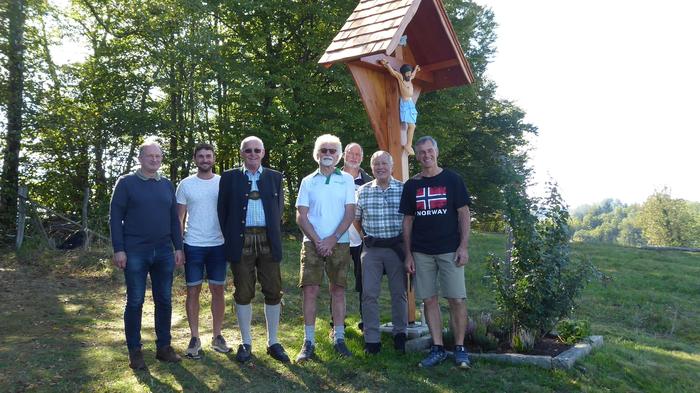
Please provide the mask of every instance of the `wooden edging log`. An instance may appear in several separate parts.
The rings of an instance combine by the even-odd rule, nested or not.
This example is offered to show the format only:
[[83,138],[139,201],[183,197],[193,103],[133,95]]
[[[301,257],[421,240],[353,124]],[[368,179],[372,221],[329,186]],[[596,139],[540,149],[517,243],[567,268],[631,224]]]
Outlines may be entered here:
[[[489,353],[469,353],[470,358],[475,359],[495,361],[519,365],[532,365],[547,369],[557,368],[564,369],[568,369],[572,368],[576,361],[587,355],[594,349],[603,345],[604,341],[603,336],[589,336],[581,342],[576,344],[571,348],[561,353],[556,357],[536,355],[530,355],[514,353],[495,354]],[[406,351],[415,352],[428,349],[431,344],[431,340],[430,336],[423,336],[406,342]]]

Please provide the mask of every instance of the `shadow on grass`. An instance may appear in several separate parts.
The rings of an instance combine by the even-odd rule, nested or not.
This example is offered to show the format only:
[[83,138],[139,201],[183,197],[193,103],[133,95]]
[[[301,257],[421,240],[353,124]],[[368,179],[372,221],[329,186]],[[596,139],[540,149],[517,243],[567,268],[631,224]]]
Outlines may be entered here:
[[[106,361],[113,359],[115,342],[104,338],[113,334],[116,329],[113,322],[120,319],[120,314],[112,308],[112,299],[104,294],[105,290],[112,292],[113,280],[109,277],[84,279],[66,274],[56,275],[39,260],[18,260],[12,257],[3,259],[0,275],[0,292],[2,296],[0,303],[0,323],[3,333],[0,337],[0,385],[13,391],[51,391],[59,388],[66,391],[78,391],[98,378]],[[53,256],[57,259],[63,257],[56,252]]]

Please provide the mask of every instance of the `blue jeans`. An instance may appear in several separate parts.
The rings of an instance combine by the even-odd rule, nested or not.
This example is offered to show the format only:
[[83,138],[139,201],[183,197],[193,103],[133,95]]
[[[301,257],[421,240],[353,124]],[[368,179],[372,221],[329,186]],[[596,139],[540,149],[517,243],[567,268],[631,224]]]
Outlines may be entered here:
[[141,348],[141,331],[142,311],[145,295],[147,276],[150,272],[155,312],[156,347],[161,348],[171,344],[171,335],[170,331],[172,310],[171,299],[171,292],[174,268],[174,254],[171,246],[161,246],[147,251],[127,252],[127,261],[124,273],[127,290],[127,299],[124,314],[124,321],[127,346],[129,350]]

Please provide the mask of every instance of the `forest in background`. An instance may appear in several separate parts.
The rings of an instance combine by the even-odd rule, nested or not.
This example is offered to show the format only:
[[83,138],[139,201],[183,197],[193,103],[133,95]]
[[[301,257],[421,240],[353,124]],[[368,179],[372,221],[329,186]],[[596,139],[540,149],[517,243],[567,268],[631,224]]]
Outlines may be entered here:
[[580,206],[571,212],[571,221],[574,241],[607,243],[631,246],[646,246],[689,247],[700,248],[700,203],[674,198],[668,189],[655,192],[640,204],[626,204],[614,199],[608,199],[596,204]]
[[[241,0],[233,1],[155,0],[147,2],[128,0],[75,0],[65,9],[41,0],[14,0],[2,11],[0,29],[0,78],[2,123],[3,166],[0,207],[4,229],[14,227],[17,184],[27,184],[31,200],[69,216],[79,218],[85,189],[90,188],[90,227],[105,228],[110,194],[117,177],[134,170],[136,148],[148,135],[161,138],[165,152],[163,172],[176,183],[194,170],[190,157],[196,142],[211,142],[217,147],[217,173],[240,164],[238,146],[243,137],[256,134],[265,141],[269,165],[285,173],[287,198],[287,222],[292,222],[293,203],[300,180],[316,166],[311,156],[313,141],[319,135],[332,132],[345,143],[356,141],[365,146],[366,158],[378,147],[354,83],[343,65],[325,69],[316,63],[355,6],[358,0]],[[440,162],[462,174],[474,199],[475,224],[486,229],[501,229],[505,184],[526,188],[529,176],[526,134],[536,134],[536,127],[523,121],[525,112],[509,101],[495,98],[496,85],[484,76],[495,50],[496,26],[492,12],[468,0],[447,0],[443,1],[458,38],[473,69],[477,81],[469,86],[424,94],[418,104],[421,117],[415,136],[432,135],[440,142]],[[66,37],[86,42],[89,55],[81,62],[59,65],[51,56]]]

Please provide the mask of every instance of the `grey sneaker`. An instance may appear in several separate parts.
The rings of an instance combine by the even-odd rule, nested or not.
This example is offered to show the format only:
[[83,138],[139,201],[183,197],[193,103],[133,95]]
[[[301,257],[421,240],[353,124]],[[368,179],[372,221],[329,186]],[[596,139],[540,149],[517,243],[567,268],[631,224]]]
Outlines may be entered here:
[[434,366],[439,364],[446,360],[447,356],[447,352],[443,348],[433,345],[430,352],[426,358],[425,358],[419,363],[419,367],[425,368]]
[[464,346],[455,346],[454,353],[453,351],[454,356],[454,360],[457,367],[464,369],[470,369],[471,365],[468,355]]
[[334,348],[337,353],[342,357],[352,357],[353,355],[347,347],[344,339],[338,339],[334,345]]
[[315,358],[315,346],[308,340],[306,340],[303,345],[299,353],[296,358],[296,362],[299,363]]
[[211,343],[212,348],[216,351],[220,353],[229,353],[232,349],[228,347],[226,342],[223,336],[218,334],[215,338],[214,336]]
[[187,348],[185,355],[188,359],[192,359],[196,360],[201,359],[201,340],[197,337],[192,337]]

